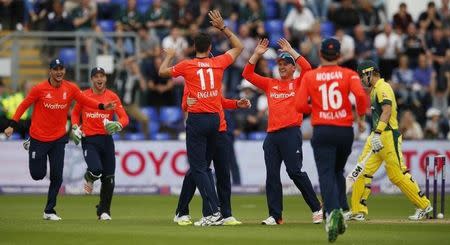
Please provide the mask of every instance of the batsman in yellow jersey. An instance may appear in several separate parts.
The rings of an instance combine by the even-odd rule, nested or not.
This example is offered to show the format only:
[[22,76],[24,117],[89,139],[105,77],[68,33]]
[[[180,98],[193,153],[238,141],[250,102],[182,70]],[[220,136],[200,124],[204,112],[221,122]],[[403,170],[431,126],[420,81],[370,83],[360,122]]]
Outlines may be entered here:
[[349,219],[363,221],[368,213],[367,201],[371,190],[371,183],[374,175],[384,161],[387,175],[392,183],[398,187],[416,207],[416,211],[414,215],[409,216],[409,220],[418,220],[422,219],[433,210],[430,202],[420,190],[418,185],[407,169],[403,161],[402,151],[401,147],[402,141],[402,137],[398,129],[397,112],[397,105],[394,93],[390,85],[381,78],[378,67],[373,61],[367,60],[358,65],[357,69],[363,84],[370,92],[371,107],[372,115],[372,126],[373,130],[366,142],[362,153],[359,158],[359,162],[368,154],[372,153],[368,160],[362,173],[355,182],[352,189],[351,206],[352,212]]

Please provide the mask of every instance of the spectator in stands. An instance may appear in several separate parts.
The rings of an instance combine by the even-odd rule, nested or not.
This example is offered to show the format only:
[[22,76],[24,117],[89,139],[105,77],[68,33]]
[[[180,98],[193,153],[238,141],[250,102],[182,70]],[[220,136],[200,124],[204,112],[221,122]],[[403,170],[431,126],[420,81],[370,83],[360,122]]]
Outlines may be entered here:
[[307,32],[310,30],[315,22],[314,16],[310,10],[303,5],[301,0],[299,0],[294,7],[290,11],[287,16],[284,22],[284,30],[285,38],[291,42],[291,43],[296,44],[303,41]]
[[[56,1],[60,1],[62,2],[64,7],[64,11],[70,13],[75,9],[81,6],[83,0],[54,0]],[[89,0],[89,6],[93,11],[97,12],[97,5],[96,1]]]
[[407,29],[411,23],[414,23],[412,17],[408,11],[407,10],[407,5],[403,2],[401,3],[400,3],[398,12],[394,15],[393,20],[393,25],[394,29],[399,30],[401,30],[402,33],[406,33],[407,31]]
[[176,51],[176,55],[174,63],[175,62],[177,62],[182,59],[188,55],[188,43],[184,36],[182,36],[180,28],[176,26],[173,26],[171,30],[169,35],[165,37],[162,41],[162,47],[163,49],[170,48],[174,48]]
[[367,0],[358,0],[358,1],[360,5],[360,9],[358,10],[360,21],[360,23],[364,29],[366,33],[370,38],[374,38],[376,34],[383,30],[384,25],[386,22],[386,16],[384,12],[382,10],[374,8],[373,4],[371,1]]
[[138,34],[140,42],[140,52],[137,56],[141,61],[140,68],[142,72],[144,77],[146,80],[150,79],[150,75],[148,69],[154,66],[154,61],[155,57],[159,57],[161,51],[161,47],[160,42],[157,36],[152,32],[148,32],[146,25],[141,25],[138,31]]
[[450,15],[449,0],[441,0],[441,6],[438,10],[438,13],[442,22],[444,30],[446,27],[447,29],[450,28]]
[[399,124],[399,129],[402,135],[404,140],[419,140],[423,139],[423,132],[421,127],[419,123],[417,122],[413,113],[411,110],[407,110],[402,113]]
[[55,0],[57,1],[53,1],[52,8],[53,10],[49,13],[47,17],[48,19],[47,27],[47,31],[73,31],[74,27],[72,21],[67,12],[65,12],[61,1]]
[[145,114],[140,111],[139,103],[138,98],[146,91],[147,85],[144,79],[139,70],[137,62],[133,59],[129,59],[124,62],[123,69],[119,72],[118,77],[116,81],[116,89],[126,111],[130,118],[137,120],[140,123],[142,131],[146,140],[150,138],[148,125],[149,119]]
[[430,56],[425,54],[420,54],[418,60],[418,67],[414,71],[413,75],[414,83],[414,88],[417,92],[420,100],[424,108],[428,108],[428,104],[430,103],[430,96],[432,91],[431,89],[432,79],[435,79],[436,75],[432,68]]
[[157,34],[160,40],[169,34],[169,30],[172,24],[170,13],[170,11],[163,5],[161,0],[154,0],[151,6],[143,16],[143,21],[148,28],[156,30],[156,34]]
[[96,20],[96,13],[97,15],[96,8],[91,7],[91,0],[82,0],[80,6],[77,7],[72,10],[71,14],[70,14],[73,21],[73,25],[77,31],[91,31],[94,29]]
[[432,34],[432,38],[427,42],[427,46],[429,50],[431,53],[431,57],[433,62],[433,66],[435,70],[439,73],[440,68],[443,63],[444,63],[446,50],[450,48],[449,40],[448,39],[444,37],[444,34],[441,28],[435,28]]
[[174,83],[172,79],[163,78],[159,76],[158,71],[161,64],[161,58],[156,58],[154,62],[152,67],[148,67],[149,79],[147,83],[148,87],[147,99],[148,105],[153,106],[159,107],[164,106],[174,105],[174,100],[172,91],[174,87]]
[[355,51],[355,58],[357,61],[359,63],[367,59],[372,59],[373,53],[373,41],[366,36],[364,30],[361,25],[358,25],[354,27],[354,31]]
[[353,4],[352,0],[342,0],[341,3],[340,7],[336,9],[332,8],[330,9],[328,19],[332,21],[336,26],[340,26],[345,29],[347,33],[351,33],[351,32],[354,27],[355,26],[359,24],[360,22],[359,16],[357,11]]
[[397,55],[401,52],[402,48],[402,42],[401,38],[397,33],[393,32],[391,24],[386,23],[383,32],[379,33],[375,38],[374,43],[377,53],[379,57],[379,62],[381,77],[388,79],[391,77],[392,72],[393,68],[397,66]]
[[407,29],[407,32],[405,37],[403,40],[403,45],[404,53],[408,56],[410,63],[410,67],[414,69],[415,68],[417,67],[417,63],[418,57],[420,54],[425,52],[425,43],[422,37],[418,36],[416,27],[414,23],[410,23]]
[[[242,133],[247,133],[255,131],[263,131],[264,129],[259,125],[260,119],[259,121],[258,115],[257,106],[254,106],[249,109],[245,110],[240,110],[236,111],[235,116],[236,127],[235,131],[235,135],[238,135]],[[240,98],[245,98],[250,100],[253,105],[257,105],[258,100],[258,96],[257,89],[254,85],[247,81],[244,78],[238,88],[241,90]]]
[[[413,89],[413,85],[414,81],[413,72],[409,67],[409,60],[407,55],[403,54],[399,58],[399,66],[393,70],[391,79],[392,83],[392,86],[397,98],[398,108],[401,110],[407,107],[416,109],[420,106],[420,102],[417,93]],[[416,106],[416,108],[413,107]]]
[[338,60],[338,64],[341,66],[346,67],[350,69],[355,70],[357,65],[355,57],[355,44],[354,40],[351,36],[346,34],[344,30],[340,27],[337,27],[335,37],[341,44],[340,58]]
[[186,51],[187,57],[191,57],[191,58],[195,57],[196,52],[195,51],[194,40],[195,38],[199,33],[200,32],[199,27],[196,23],[191,23],[189,26],[189,28],[185,36],[186,36],[186,40],[188,44],[188,47]]
[[301,54],[305,57],[306,57],[309,62],[314,69],[320,65],[320,59],[319,54],[320,46],[322,41],[321,30],[320,22],[316,21],[312,26],[310,30],[311,31],[308,31],[305,39],[300,45]]
[[256,25],[260,24],[261,23],[265,20],[265,15],[264,8],[262,5],[261,0],[243,0],[245,1],[240,1],[239,12],[239,18],[242,24],[243,23],[249,24],[252,31],[256,29]]
[[28,28],[34,30],[45,30],[47,22],[47,17],[48,13],[52,11],[52,2],[54,1],[48,0],[26,0],[25,2],[27,10],[27,14],[29,15]]
[[429,2],[427,6],[427,10],[420,14],[418,21],[418,24],[421,32],[424,33],[433,31],[435,28],[439,28],[442,27],[442,23],[439,15],[437,12],[435,4],[433,1]]
[[175,0],[171,7],[171,12],[172,22],[174,26],[178,26],[183,29],[188,28],[189,24],[195,22],[196,17],[199,16],[199,8],[198,1],[179,0]]
[[436,79],[432,79],[432,89],[433,93],[432,100],[432,107],[433,107],[441,111],[441,113],[445,118],[449,118],[448,112],[447,107],[448,109],[448,98],[450,86],[450,49],[447,49],[445,53],[445,57],[444,61],[441,66]]
[[24,23],[25,5],[24,0],[0,0],[0,29],[9,30],[16,30],[21,31],[24,29],[25,21]]
[[230,70],[230,77],[227,85],[225,86],[228,88],[228,92],[234,97],[238,94],[234,93],[237,92],[236,89],[240,83],[242,79],[241,75],[245,65],[248,63],[248,60],[253,53],[253,50],[257,43],[255,39],[250,36],[250,25],[243,23],[239,28],[238,37],[242,43],[244,48],[240,55],[236,59],[234,63],[227,69]]
[[140,14],[137,10],[136,0],[128,0],[126,8],[120,10],[119,16],[116,22],[116,29],[118,32],[122,32],[137,31],[140,26],[142,23],[141,22],[142,18]]
[[328,10],[331,3],[331,0],[305,0],[307,3],[307,7],[313,12],[314,16],[318,18],[322,21],[325,21],[327,17],[328,13]]
[[[6,97],[1,100],[1,105],[6,114],[7,120],[12,120],[14,114],[20,103],[24,100],[26,96],[30,91],[33,86],[32,82],[26,81],[20,86],[20,88],[17,92]],[[15,127],[15,131],[19,133],[22,139],[25,139],[28,134],[31,123],[31,119],[32,109],[30,108],[25,111],[25,112],[20,118],[17,129]]]
[[424,135],[425,139],[435,139],[444,138],[444,136],[441,130],[442,121],[441,120],[441,113],[438,109],[434,108],[429,108],[426,113],[427,119],[426,124],[424,130]]
[[210,10],[212,10],[212,0],[200,0],[199,13],[198,17],[197,15],[194,22],[201,30],[205,30],[210,27],[210,20],[207,15]]

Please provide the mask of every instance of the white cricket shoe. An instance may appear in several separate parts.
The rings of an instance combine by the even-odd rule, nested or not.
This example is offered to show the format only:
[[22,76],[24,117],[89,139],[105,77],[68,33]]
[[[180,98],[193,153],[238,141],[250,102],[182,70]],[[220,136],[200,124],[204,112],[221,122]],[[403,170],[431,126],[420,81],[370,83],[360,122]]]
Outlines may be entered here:
[[223,222],[223,225],[226,226],[230,226],[241,225],[242,223],[242,222],[237,220],[237,219],[232,216],[225,218]]
[[358,213],[356,214],[352,214],[350,218],[350,220],[359,221],[364,221],[366,220],[365,215],[364,213]]
[[417,208],[415,214],[408,217],[410,221],[411,220],[416,221],[423,219],[426,215],[427,214],[433,211],[433,207],[430,205],[423,209]]
[[313,224],[319,224],[323,222],[323,211],[321,208],[320,210],[312,213],[312,216]]
[[195,222],[194,221],[194,226],[218,226],[223,224],[224,220],[220,212],[218,212],[206,217],[202,217],[199,221]]
[[99,220],[104,220],[102,221],[108,220],[112,220],[111,216],[107,213],[103,213],[99,216]]
[[178,213],[174,216],[173,221],[174,223],[178,223],[178,217],[179,219]]
[[347,221],[351,219],[352,213],[351,211],[346,211],[348,212],[344,212],[343,215],[345,221]]
[[269,217],[261,222],[262,225],[276,225],[283,224],[283,221],[281,219],[277,221],[278,220],[276,220],[271,216],[269,216]]
[[62,218],[57,215],[54,213],[45,213],[44,211],[43,218],[45,220],[58,221],[62,219]]
[[181,226],[193,225],[192,224],[192,220],[190,216],[188,215],[184,215],[179,217],[178,218],[176,223]]

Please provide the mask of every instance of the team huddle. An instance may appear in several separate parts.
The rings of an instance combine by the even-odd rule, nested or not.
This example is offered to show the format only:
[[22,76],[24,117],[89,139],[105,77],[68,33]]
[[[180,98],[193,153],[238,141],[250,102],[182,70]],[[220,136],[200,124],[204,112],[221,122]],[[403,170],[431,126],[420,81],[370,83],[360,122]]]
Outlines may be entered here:
[[[323,39],[320,50],[321,66],[315,69],[282,37],[278,42],[280,53],[277,60],[281,79],[265,77],[255,74],[255,65],[268,49],[269,42],[266,38],[259,41],[241,76],[266,93],[268,106],[268,121],[267,134],[263,146],[266,171],[266,193],[269,216],[260,223],[264,225],[283,225],[283,198],[280,174],[281,163],[284,162],[289,177],[301,193],[312,214],[312,223],[321,224],[325,216],[325,228],[329,242],[334,242],[347,228],[346,220],[364,221],[369,212],[367,206],[373,176],[384,161],[388,177],[408,198],[416,206],[416,212],[408,219],[419,220],[432,210],[430,202],[421,191],[404,164],[401,148],[402,137],[398,129],[396,100],[391,87],[381,78],[378,66],[372,61],[365,61],[358,65],[357,72],[338,66],[340,54],[340,42],[333,38]],[[65,144],[69,141],[66,132],[67,115],[73,100],[77,102],[71,114],[72,128],[70,136],[76,144],[81,144],[87,167],[84,188],[85,193],[91,194],[95,180],[101,180],[100,199],[96,212],[99,220],[111,220],[111,205],[114,189],[115,158],[112,134],[119,132],[128,124],[128,117],[117,95],[106,87],[106,73],[100,66],[91,70],[91,88],[81,92],[75,84],[64,79],[65,69],[63,60],[55,59],[50,64],[49,79],[35,86],[19,106],[5,133],[9,137],[13,132],[19,119],[29,106],[34,105],[29,141],[23,144],[28,149],[30,174],[34,180],[42,180],[47,172],[47,158],[50,166],[50,184],[43,218],[47,220],[61,220],[55,210],[57,194],[62,183]],[[171,67],[175,49],[165,49],[165,56],[158,73],[162,77],[183,77],[186,82],[181,107],[188,114],[186,122],[186,149],[190,168],[184,178],[181,192],[173,221],[180,225],[210,226],[221,225],[238,225],[242,223],[232,215],[229,160],[232,143],[227,133],[227,124],[224,114],[225,109],[247,109],[253,105],[245,98],[237,100],[224,98],[222,94],[222,79],[224,70],[233,63],[243,50],[243,44],[227,26],[218,11],[209,11],[210,23],[227,37],[232,48],[220,56],[211,57],[212,41],[208,34],[202,33],[194,38],[195,58],[184,60]],[[372,131],[357,162],[365,161],[366,165],[352,187],[351,206],[348,205],[346,189],[351,189],[344,176],[344,167],[351,152],[354,136],[352,124],[356,120],[360,132],[365,130],[365,116],[369,103],[369,92],[372,114]],[[318,172],[322,201],[317,197],[307,173],[302,170],[303,159],[301,126],[304,114],[311,114],[313,129],[311,143]],[[189,204],[197,188],[202,198],[202,217],[194,223],[189,214]],[[301,75],[294,79],[294,72],[300,67]],[[212,176],[211,161],[214,165],[216,179]],[[349,100],[350,93],[355,97],[354,106]],[[356,107],[356,119],[353,115],[352,106]],[[115,114],[118,121],[113,120]]]

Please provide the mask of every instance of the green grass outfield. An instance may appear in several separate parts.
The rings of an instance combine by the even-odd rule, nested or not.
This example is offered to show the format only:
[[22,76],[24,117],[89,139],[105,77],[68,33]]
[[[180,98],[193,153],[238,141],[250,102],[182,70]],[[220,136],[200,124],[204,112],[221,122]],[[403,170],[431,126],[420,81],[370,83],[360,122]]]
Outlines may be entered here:
[[[42,220],[42,210],[47,196],[26,196],[0,195],[0,244],[124,244],[128,245],[137,244],[177,244],[181,245],[194,244],[225,244],[229,245],[250,244],[260,245],[265,244],[328,244],[323,225],[312,225],[311,214],[303,200],[295,196],[284,197],[284,225],[273,227],[259,225],[259,222],[267,217],[267,210],[265,196],[233,196],[234,216],[243,221],[244,225],[233,227],[181,227],[172,222],[177,200],[176,196],[116,196],[113,201],[112,212],[113,221],[101,222],[96,219],[94,207],[98,200],[98,196],[61,196],[56,209],[64,220],[56,222]],[[430,220],[419,222],[410,222],[405,218],[414,212],[411,204],[402,196],[373,195],[370,201],[370,219],[364,223],[350,222],[347,232],[337,240],[335,244],[419,244],[423,245],[434,244],[450,244],[450,220]],[[191,213],[196,221],[200,216],[200,197],[195,197],[191,207]],[[445,209],[450,211],[449,204]]]

